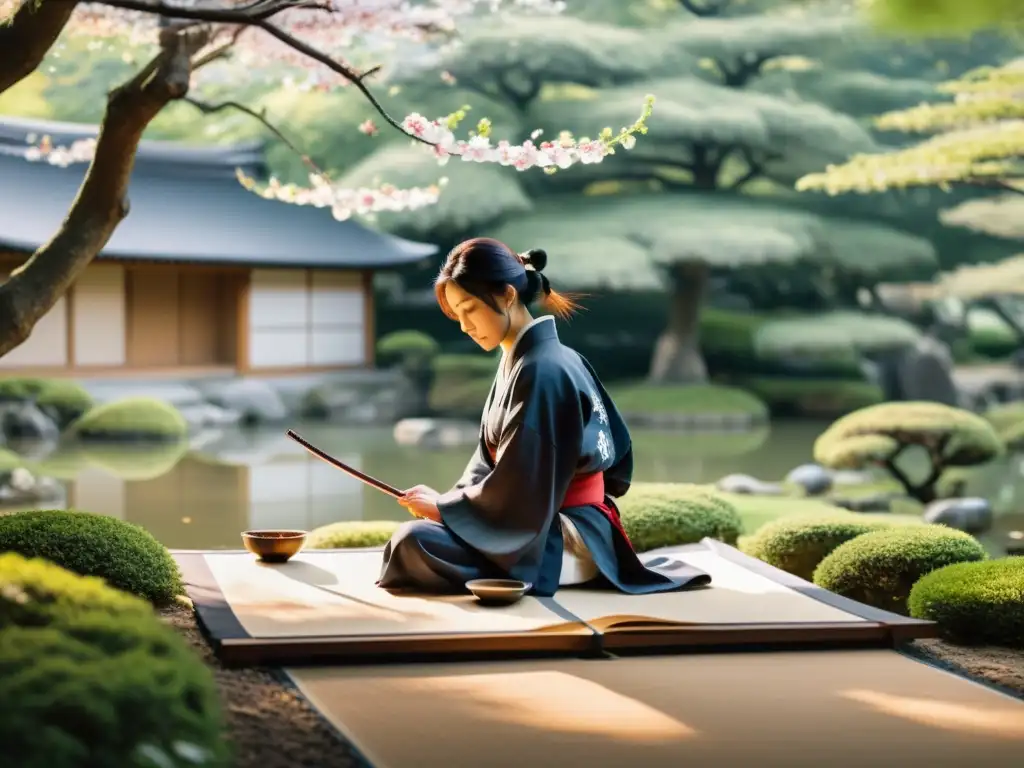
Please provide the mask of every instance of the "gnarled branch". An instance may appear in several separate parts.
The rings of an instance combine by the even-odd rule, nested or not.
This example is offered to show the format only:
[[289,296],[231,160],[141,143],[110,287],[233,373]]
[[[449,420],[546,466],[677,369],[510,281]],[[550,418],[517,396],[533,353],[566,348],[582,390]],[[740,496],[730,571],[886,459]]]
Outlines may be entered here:
[[703,18],[715,17],[720,15],[729,6],[729,0],[706,0],[706,2],[699,4],[693,0],[678,0],[681,6],[695,16]]
[[33,2],[25,0],[15,12],[7,25],[0,24],[0,93],[5,92],[36,70],[65,27],[77,4],[72,0],[64,0],[60,2]]
[[51,240],[42,246],[0,286],[0,357],[26,340],[37,322],[47,313],[106,244],[118,225],[128,213],[127,191],[138,144],[146,127],[170,101],[184,97],[188,90],[192,69],[191,59],[208,41],[209,29],[197,28],[185,31],[164,29],[160,38],[161,52],[128,82],[111,92],[100,129],[93,158],[79,191],[63,223]]

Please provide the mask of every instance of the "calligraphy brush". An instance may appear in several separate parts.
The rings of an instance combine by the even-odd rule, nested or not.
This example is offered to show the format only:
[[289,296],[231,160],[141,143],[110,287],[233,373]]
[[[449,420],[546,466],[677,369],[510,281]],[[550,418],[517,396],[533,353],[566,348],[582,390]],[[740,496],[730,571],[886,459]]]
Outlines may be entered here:
[[298,443],[313,455],[366,484],[396,499],[402,498],[405,494],[396,488],[387,484],[348,465],[311,444],[294,431],[289,429],[286,434],[290,438]]

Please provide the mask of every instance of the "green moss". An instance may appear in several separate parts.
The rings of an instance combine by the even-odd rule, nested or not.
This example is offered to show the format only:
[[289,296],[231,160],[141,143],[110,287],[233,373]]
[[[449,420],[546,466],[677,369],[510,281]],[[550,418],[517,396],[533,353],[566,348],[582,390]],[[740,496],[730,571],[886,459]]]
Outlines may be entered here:
[[954,642],[968,644],[990,644],[1024,649],[1024,557],[1010,557],[996,560],[952,564],[925,575],[912,588],[908,601],[911,616],[938,622],[944,637]]
[[4,448],[0,448],[0,471],[11,470],[16,468],[25,466],[27,464],[22,457],[12,451]]
[[815,583],[828,590],[869,605],[903,614],[907,613],[907,600],[913,586],[925,574],[954,563],[986,560],[986,550],[976,539],[965,533],[937,525],[917,526],[895,527],[863,534],[839,546],[820,563],[813,576]]
[[53,412],[64,423],[79,416],[93,406],[94,401],[87,391],[74,381],[63,379],[51,379],[11,377],[0,380],[0,400],[12,400],[33,401],[41,408]]
[[121,479],[129,481],[143,481],[163,476],[172,470],[189,451],[189,444],[187,440],[171,442],[162,442],[158,444],[132,447],[99,443],[83,446],[82,452],[89,465]]
[[176,441],[184,438],[188,431],[188,425],[181,413],[169,403],[149,397],[131,397],[97,406],[88,411],[68,427],[68,435],[85,440],[92,439],[104,440],[137,439]]
[[1012,451],[1020,451],[1024,446],[1024,420],[1017,423],[1007,426],[999,430],[999,435],[1005,446]]
[[[0,739],[22,768],[70,768],[83,765],[137,767],[192,764],[215,768],[230,764],[221,734],[223,725],[216,684],[209,669],[176,632],[161,623],[146,602],[108,587],[98,579],[79,577],[53,564],[8,553],[0,556],[0,701],[11,702],[0,719]],[[156,749],[177,759],[169,763],[154,762],[146,753]],[[203,759],[187,760],[189,753]]]
[[681,545],[697,542],[706,537],[734,544],[742,531],[742,523],[736,509],[720,495],[704,486],[678,483],[638,483],[633,485],[625,496],[617,500],[624,528],[638,551],[646,551],[660,547]]
[[306,547],[312,549],[350,549],[382,546],[388,541],[401,524],[395,521],[344,521],[323,526],[312,530],[307,538]]
[[750,416],[758,419],[767,417],[767,407],[757,397],[741,389],[717,385],[697,385],[679,386],[638,383],[614,386],[609,392],[618,409],[625,414],[692,414],[737,415]]
[[40,557],[81,575],[101,577],[113,587],[143,598],[158,606],[167,604],[184,591],[178,569],[170,553],[150,534],[141,527],[110,517],[77,511],[53,510],[40,510],[0,516],[0,551],[14,552],[27,557]]
[[827,515],[794,515],[767,523],[745,541],[744,552],[776,567],[807,580],[811,580],[815,570],[824,558],[840,545],[862,534],[892,526],[892,522],[879,518],[867,519],[854,513],[836,513]]

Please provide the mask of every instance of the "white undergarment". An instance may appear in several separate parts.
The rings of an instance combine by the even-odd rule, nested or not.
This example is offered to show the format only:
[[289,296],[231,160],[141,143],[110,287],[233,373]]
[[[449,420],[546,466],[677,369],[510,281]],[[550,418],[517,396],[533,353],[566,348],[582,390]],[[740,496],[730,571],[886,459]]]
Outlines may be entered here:
[[586,547],[577,529],[570,519],[560,514],[564,543],[563,556],[559,585],[564,586],[579,584],[589,581],[596,577],[599,572],[591,554]]

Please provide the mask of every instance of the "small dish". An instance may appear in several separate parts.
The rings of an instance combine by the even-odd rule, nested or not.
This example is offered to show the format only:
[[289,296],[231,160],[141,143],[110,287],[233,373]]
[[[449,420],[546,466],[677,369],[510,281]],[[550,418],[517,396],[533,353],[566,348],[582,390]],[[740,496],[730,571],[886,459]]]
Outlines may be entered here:
[[300,552],[304,546],[308,533],[301,530],[252,530],[241,533],[245,548],[265,563],[284,563]]
[[491,605],[507,605],[515,603],[522,599],[532,587],[531,583],[508,579],[477,579],[466,582],[465,586],[481,603]]

